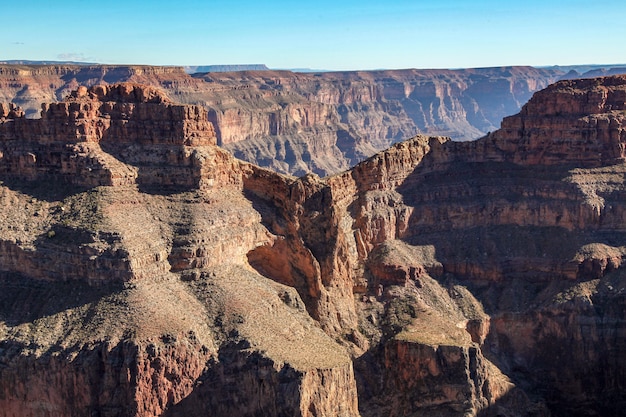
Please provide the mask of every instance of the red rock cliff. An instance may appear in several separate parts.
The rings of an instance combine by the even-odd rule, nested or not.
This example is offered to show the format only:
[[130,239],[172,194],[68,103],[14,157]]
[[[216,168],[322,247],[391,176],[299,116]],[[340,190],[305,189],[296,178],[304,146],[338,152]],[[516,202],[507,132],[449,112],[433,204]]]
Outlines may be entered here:
[[204,108],[172,104],[161,92],[146,86],[125,84],[79,89],[64,102],[44,106],[41,120],[24,119],[16,108],[3,106],[0,128],[1,164],[0,290],[0,416],[90,416],[95,414],[153,416],[213,413],[229,415],[359,416],[353,367],[347,352],[307,314],[320,295],[305,303],[296,290],[263,277],[249,266],[247,253],[276,239],[264,225],[262,212],[244,188],[244,176],[268,176],[274,183],[289,185],[293,179],[249,167],[215,146],[215,135]]
[[[362,275],[355,275],[355,291],[364,295],[357,307],[361,318],[360,325],[371,341],[379,340],[382,346],[377,358],[365,357],[356,367],[364,379],[359,388],[372,390],[376,380],[367,370],[378,365],[388,373],[388,379],[378,385],[378,398],[394,398],[394,406],[378,406],[379,413],[400,409],[411,410],[411,404],[424,400],[424,409],[448,410],[446,415],[459,415],[470,406],[489,414],[505,408],[533,410],[530,415],[562,414],[581,415],[591,412],[616,414],[623,403],[615,374],[623,373],[625,363],[612,347],[624,342],[614,335],[624,327],[624,316],[619,310],[626,250],[623,245],[624,213],[621,202],[626,194],[623,127],[626,84],[625,77],[560,82],[535,95],[519,114],[505,119],[501,129],[473,143],[459,143],[419,137],[401,147],[397,146],[335,178],[341,193],[347,183],[363,190],[347,203],[353,216],[355,262],[364,266]],[[455,360],[446,357],[459,346],[474,346],[487,360],[481,373],[470,369],[483,359],[476,358],[463,372],[454,370],[458,360],[472,356],[459,349]],[[446,382],[433,382],[441,375],[443,365],[445,376],[459,372],[454,389],[442,389]],[[456,330],[465,328],[473,344],[464,344]],[[399,361],[416,372],[402,372],[394,365]],[[483,375],[484,380],[464,380],[459,375]],[[470,394],[483,383],[486,388],[477,397]],[[529,401],[541,392],[541,403]],[[609,319],[611,330],[601,328]]]
[[[322,179],[312,174],[296,179],[242,162],[212,145],[200,111],[181,111],[152,89],[127,86],[77,91],[58,115],[35,121],[22,120],[15,108],[3,107],[2,211],[0,257],[1,284],[0,409],[7,415],[87,415],[98,412],[147,416],[213,413],[220,415],[447,415],[619,415],[625,402],[622,391],[626,366],[620,348],[624,343],[624,202],[626,166],[617,152],[623,137],[610,124],[622,123],[626,78],[617,77],[559,83],[536,95],[520,113],[503,122],[503,129],[469,144],[424,135],[396,145],[341,174]],[[100,161],[101,172],[127,173],[124,180],[96,183],[58,174],[64,165],[38,165],[39,155],[66,160]],[[109,114],[115,136],[77,133],[77,126],[89,126]],[[58,142],[29,126],[56,126],[62,134]],[[174,124],[159,140],[142,135]],[[372,90],[358,88],[353,94],[376,96]],[[191,128],[176,131],[186,120]],[[615,120],[606,126],[595,121]]]
[[571,164],[588,167],[622,163],[626,154],[626,119],[624,75],[605,79],[600,78],[585,80],[559,82],[536,94],[518,115],[505,118],[501,129],[493,136],[499,148],[506,152],[515,163],[522,164],[552,165]]
[[161,88],[178,102],[205,106],[214,125],[219,143],[226,147],[238,157],[280,172],[302,175],[310,171],[322,175],[340,172],[397,142],[418,134],[444,135],[459,139],[475,138],[496,129],[502,117],[517,112],[533,93],[558,78],[562,72],[528,67],[512,67],[458,70],[411,70],[306,74],[286,71],[257,71],[187,75],[181,68],[170,67],[120,66],[5,66],[0,66],[0,102],[13,102],[23,107],[29,117],[37,115],[40,103],[60,101],[78,87],[117,82],[132,82],[146,84]]

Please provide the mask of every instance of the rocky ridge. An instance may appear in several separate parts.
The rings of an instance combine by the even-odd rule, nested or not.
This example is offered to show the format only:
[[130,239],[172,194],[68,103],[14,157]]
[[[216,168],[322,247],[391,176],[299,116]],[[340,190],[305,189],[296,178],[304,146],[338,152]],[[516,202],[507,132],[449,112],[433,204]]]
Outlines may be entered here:
[[261,276],[248,267],[246,253],[271,238],[252,202],[243,195],[243,175],[254,171],[215,146],[215,134],[203,108],[172,104],[151,87],[126,84],[76,90],[65,102],[43,107],[41,120],[5,116],[1,123],[3,220],[0,261],[2,292],[0,363],[0,415],[176,415],[210,409],[222,415],[333,415],[338,409],[345,416],[358,415],[355,380],[349,355],[310,318],[297,292]]
[[[343,171],[393,144],[418,134],[443,135],[456,140],[475,139],[497,129],[503,117],[516,113],[533,93],[562,77],[586,78],[594,72],[580,73],[575,71],[565,74],[565,68],[506,67],[451,70],[398,70],[347,72],[303,73],[267,70],[196,74],[188,75],[182,67],[79,65],[54,65],[0,65],[0,102],[13,102],[24,109],[27,117],[38,117],[40,102],[61,101],[80,86],[122,82],[131,82],[151,85],[160,89],[177,102],[205,106],[215,129],[218,143],[240,158],[282,173],[301,175],[312,172],[323,176]],[[611,74],[625,71],[620,67],[611,69]]]
[[152,85],[161,89],[176,102],[202,105],[207,109],[219,143],[240,158],[279,172],[300,175],[313,172],[323,176],[340,172],[399,141],[412,137],[418,133],[449,136],[459,140],[473,139],[495,130],[503,117],[517,112],[533,93],[557,79],[564,72],[556,70],[516,67],[452,70],[404,70],[360,72],[300,73],[285,71],[251,71],[187,75],[181,67],[66,65],[46,66],[0,65],[0,102],[13,102],[21,106],[29,117],[37,117],[41,102],[61,101],[80,85],[90,86],[103,83],[130,82]]
[[[200,108],[174,105],[152,88],[127,85],[81,89],[69,98],[58,118],[25,119],[16,107],[2,106],[2,208],[1,250],[0,405],[6,415],[173,415],[212,412],[218,415],[363,415],[517,416],[622,415],[625,362],[620,352],[624,341],[624,201],[626,166],[623,159],[626,77],[560,82],[535,95],[519,114],[504,120],[501,129],[475,142],[455,142],[441,136],[422,136],[400,143],[344,172],[327,178],[285,176],[235,159],[214,145],[216,137]],[[57,172],[70,164],[50,164],[56,153],[61,161],[106,161],[89,180],[72,180],[81,168]],[[62,134],[59,148],[48,134],[54,124]],[[91,154],[77,151],[76,144],[91,147]],[[151,114],[168,114],[170,124]],[[132,104],[132,111],[111,111]],[[110,116],[100,135],[97,126]]]

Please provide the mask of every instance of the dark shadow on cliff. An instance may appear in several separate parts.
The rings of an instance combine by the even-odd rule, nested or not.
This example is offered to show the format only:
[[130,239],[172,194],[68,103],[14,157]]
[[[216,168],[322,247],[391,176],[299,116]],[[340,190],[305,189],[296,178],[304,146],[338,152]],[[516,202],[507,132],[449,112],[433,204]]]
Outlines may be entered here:
[[306,307],[307,311],[311,317],[316,317],[316,299],[308,292],[311,284],[308,280],[316,278],[311,276],[313,257],[301,244],[293,243],[293,239],[287,235],[289,230],[288,218],[291,214],[285,213],[269,198],[264,198],[249,190],[244,188],[243,193],[261,217],[261,223],[272,233],[280,237],[271,245],[263,245],[250,250],[247,254],[248,263],[261,275],[276,282],[295,288]]
[[[552,416],[590,416],[625,415],[623,388],[626,368],[617,358],[621,356],[615,348],[599,349],[590,329],[595,322],[599,333],[614,334],[606,346],[623,346],[623,325],[616,325],[605,312],[608,305],[598,305],[597,301],[587,305],[583,296],[571,302],[570,311],[550,302],[553,296],[581,291],[576,285],[585,286],[621,266],[623,262],[613,260],[611,251],[618,253],[626,240],[626,232],[610,225],[619,223],[620,212],[611,208],[622,204],[624,195],[618,186],[614,192],[597,191],[605,201],[604,209],[596,215],[580,188],[567,178],[572,175],[573,166],[522,166],[504,162],[468,162],[468,158],[453,148],[456,160],[452,156],[447,163],[429,153],[397,189],[406,205],[413,208],[406,231],[399,238],[413,246],[432,245],[444,272],[440,280],[451,280],[466,287],[492,318],[491,337],[482,348],[484,355],[525,392],[537,399],[536,404],[547,401]],[[528,352],[499,336],[499,346],[490,345],[498,330],[493,327],[494,316],[511,317],[512,330],[520,318],[537,324],[518,331],[541,341]],[[480,414],[486,416],[547,416],[542,407],[523,413],[504,413],[506,409],[520,401],[512,391]],[[590,352],[597,351],[589,363],[573,354],[582,342]],[[537,334],[548,334],[543,340]],[[613,393],[608,396],[602,393],[606,390]],[[583,340],[575,338],[579,331]]]
[[[470,403],[464,404],[467,408],[464,413],[459,408],[463,403],[453,404],[444,402],[427,407],[416,408],[412,400],[411,394],[406,392],[400,392],[392,385],[386,386],[386,371],[380,358],[384,357],[384,348],[379,345],[354,361],[354,368],[359,394],[359,407],[362,417],[374,417],[392,415],[409,415],[417,417],[435,416],[442,417],[456,417],[469,414]],[[492,404],[476,413],[476,417],[549,417],[553,416],[540,398],[530,398],[522,389],[514,388],[504,394]]]
[[563,401],[545,401],[550,398],[550,390],[539,391],[539,395],[536,393],[530,397],[522,389],[515,388],[499,398],[493,403],[478,413],[476,417],[610,417],[621,417],[626,416],[626,403],[623,398],[617,397],[606,401],[601,404],[582,404]]
[[[199,167],[191,165],[185,165],[177,159],[182,151],[183,147],[174,145],[152,145],[116,143],[116,138],[112,137],[107,129],[104,134],[100,144],[101,149],[122,163],[135,167],[138,171],[135,181],[140,192],[148,194],[166,196],[195,190],[199,188],[200,175],[198,171]],[[175,156],[176,162],[167,161],[173,154]]]
[[261,222],[270,232],[275,233],[286,229],[288,225],[283,213],[282,213],[280,208],[272,201],[272,196],[260,196],[256,193],[244,187],[243,192],[246,199],[249,200],[253,207],[261,216]]
[[92,187],[81,186],[73,184],[66,179],[60,176],[48,176],[44,179],[29,181],[5,175],[0,175],[0,185],[5,186],[10,189],[35,198],[42,201],[51,202],[61,201],[70,196],[84,192]]
[[506,311],[492,316],[490,331],[482,351],[518,384],[526,392],[543,399],[555,417],[626,416],[626,398],[624,394],[624,382],[626,378],[626,362],[623,353],[626,349],[626,316],[626,273],[619,268],[599,279],[587,281],[556,280],[548,283],[535,283],[535,297],[528,285],[512,283],[513,289],[503,283],[493,284],[488,288],[469,287],[476,296],[503,301],[515,297],[528,300],[527,308],[516,312]]
[[625,196],[620,192],[604,196],[607,208],[594,220],[598,225],[585,226],[596,214],[577,185],[570,181],[573,166],[522,166],[506,162],[468,162],[462,152],[470,152],[459,144],[448,142],[442,146],[452,147],[451,153],[460,155],[443,164],[430,152],[397,189],[406,205],[413,208],[407,228],[399,238],[411,245],[433,245],[445,272],[476,281],[499,281],[503,277],[524,279],[533,282],[564,278],[592,279],[601,277],[603,273],[591,258],[585,265],[573,260],[582,247],[589,245],[619,247],[626,241],[626,231],[612,229],[610,224],[618,222],[619,211],[611,211],[611,204],[618,206]]
[[198,189],[197,187],[186,186],[170,185],[162,185],[150,184],[142,183],[138,181],[138,191],[146,194],[158,196],[171,196],[187,192],[194,191]]
[[[7,340],[0,342],[0,368],[4,381],[11,381],[15,385],[11,388],[18,393],[6,403],[11,408],[5,412],[17,411],[18,416],[28,408],[39,414],[47,414],[46,407],[56,410],[64,409],[68,415],[83,416],[128,416],[137,414],[137,400],[135,396],[136,382],[134,378],[138,347],[131,339],[124,339],[114,345],[108,341],[100,341],[93,343],[76,344],[68,348],[55,345],[40,355],[24,353],[39,346]],[[42,392],[47,393],[45,405],[39,408]],[[80,393],[77,395],[68,397],[68,393]]]
[[381,343],[371,347],[371,348],[362,355],[353,360],[353,366],[357,389],[359,404],[359,411],[363,417],[373,417],[383,415],[383,411],[389,406],[389,401],[383,396],[384,388],[385,373],[384,364],[384,348]]
[[207,365],[207,369],[198,379],[192,392],[179,402],[168,407],[161,417],[184,417],[209,414],[213,416],[256,417],[290,417],[299,415],[301,393],[299,389],[302,374],[287,365],[278,370],[272,360],[251,349],[246,341],[227,343],[219,349],[218,360],[211,360]]
[[545,404],[540,398],[530,398],[525,392],[518,388],[513,388],[495,401],[495,402],[477,413],[477,417],[557,417]]
[[48,281],[32,279],[17,273],[7,272],[0,272],[0,321],[4,321],[7,326],[15,326],[25,323],[30,323],[40,318],[53,315],[71,309],[96,302],[105,297],[123,291],[124,285],[120,283],[110,282],[95,287],[81,281]]

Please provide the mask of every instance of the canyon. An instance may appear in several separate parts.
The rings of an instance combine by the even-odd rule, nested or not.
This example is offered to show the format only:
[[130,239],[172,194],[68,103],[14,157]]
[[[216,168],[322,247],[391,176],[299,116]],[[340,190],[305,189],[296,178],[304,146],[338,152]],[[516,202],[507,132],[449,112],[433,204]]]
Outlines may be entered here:
[[[83,85],[42,105],[39,119],[14,104],[0,104],[0,416],[167,416],[190,415],[245,416],[603,416],[624,414],[626,311],[626,240],[626,75],[556,82],[533,95],[517,114],[504,118],[500,128],[475,141],[454,141],[442,135],[418,135],[371,156],[351,168],[323,178],[311,171],[299,178],[237,159],[222,147],[215,110],[200,104],[178,104],[170,89],[134,83]],[[181,77],[190,92],[199,78]]]
[[[39,117],[40,104],[61,101],[79,86],[131,82],[154,86],[160,89],[173,101],[205,107],[214,126],[218,143],[239,158],[281,173],[300,176],[311,172],[323,176],[339,173],[398,142],[419,134],[448,136],[455,140],[473,140],[497,129],[504,117],[517,113],[533,93],[562,78],[585,77],[598,73],[603,69],[593,69],[582,75],[573,68],[508,67],[448,70],[395,70],[305,73],[269,70],[225,72],[187,74],[183,67],[76,65],[54,65],[0,65],[0,102],[12,102],[22,107],[28,117]],[[625,68],[604,69],[608,73],[626,72]]]

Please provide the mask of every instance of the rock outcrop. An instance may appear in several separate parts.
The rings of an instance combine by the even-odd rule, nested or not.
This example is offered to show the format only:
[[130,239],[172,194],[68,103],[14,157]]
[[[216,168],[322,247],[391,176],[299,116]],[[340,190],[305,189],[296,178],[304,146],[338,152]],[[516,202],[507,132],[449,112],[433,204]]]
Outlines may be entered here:
[[128,84],[77,90],[65,102],[44,107],[40,120],[26,119],[16,106],[0,105],[1,184],[0,261],[0,416],[93,415],[171,416],[210,413],[217,415],[375,416],[379,415],[508,416],[623,415],[626,366],[624,358],[625,227],[626,165],[623,158],[626,76],[578,81],[562,81],[536,94],[520,113],[504,120],[501,129],[473,142],[456,142],[441,136],[420,136],[397,144],[342,173],[323,179],[312,173],[297,179],[237,160],[215,145],[220,139],[208,120],[215,116],[199,107],[176,105],[155,89]]
[[249,267],[246,253],[275,239],[266,229],[252,199],[245,197],[244,176],[271,176],[286,187],[295,180],[249,167],[215,146],[215,134],[203,107],[173,104],[151,87],[124,84],[79,89],[63,103],[44,105],[41,119],[26,119],[12,106],[0,123],[2,219],[0,249],[1,310],[0,315],[0,416],[176,415],[206,413],[239,416],[256,415],[359,416],[354,375],[349,354],[307,314],[306,306],[296,291],[261,276]]
[[603,79],[599,78],[558,83],[536,94],[518,115],[505,118],[500,129],[494,136],[494,140],[499,143],[500,149],[508,153],[514,153],[513,161],[518,164],[557,165],[572,164],[583,167],[592,167],[624,163],[626,136],[625,112],[626,92],[623,88],[624,76]]
[[[393,410],[412,410],[411,405],[421,403],[424,416],[433,411],[432,404],[454,416],[467,412],[469,403],[486,415],[501,415],[509,406],[522,415],[622,415],[624,399],[618,395],[622,382],[618,382],[626,364],[618,352],[624,316],[617,306],[623,305],[623,266],[625,262],[623,201],[625,194],[624,135],[626,76],[561,82],[535,94],[519,114],[503,120],[502,129],[472,143],[457,143],[438,138],[419,138],[396,146],[356,167],[341,177],[351,177],[365,191],[350,206],[355,215],[355,245],[365,262],[364,281],[355,282],[355,288],[366,294],[360,307],[362,328],[369,329],[371,341],[379,337],[383,346],[358,369],[370,385],[373,377],[366,374],[374,362],[389,376],[393,389],[384,383],[378,386],[376,409],[389,413],[388,398],[394,398]],[[449,367],[445,376],[460,372],[454,379],[458,385],[466,376],[491,375],[484,382],[468,377],[467,382],[444,390],[448,380],[433,382],[444,365]],[[395,336],[385,343],[385,334],[377,335],[373,323],[389,324],[390,313]],[[461,339],[451,337],[464,328],[474,344],[463,344]],[[479,363],[486,364],[480,373],[471,368]],[[473,365],[462,367],[454,368],[464,361]],[[430,283],[428,276],[436,278],[438,285]],[[453,350],[458,362],[448,358]]]
[[[200,181],[201,169],[198,155],[183,151],[183,147],[215,145],[216,140],[212,125],[208,122],[206,110],[199,106],[181,105],[172,105],[162,93],[150,88],[139,88],[130,84],[122,84],[112,87],[100,86],[88,91],[86,87],[81,87],[63,103],[44,104],[40,119],[31,120],[23,117],[9,117],[4,124],[0,138],[3,157],[3,172],[10,176],[33,181],[54,175],[60,175],[77,185],[87,186],[114,185],[134,182],[137,176],[142,175],[137,181],[144,183],[143,178],[154,185],[165,185],[169,182],[179,185],[186,181],[190,188]],[[133,161],[140,165],[148,165],[152,157],[156,163],[167,157],[172,171],[167,176],[145,175],[110,157],[99,155],[98,150],[104,146],[110,153],[121,152],[129,146],[148,146],[150,151],[139,156],[144,161]],[[67,147],[72,147],[72,151],[67,153]]]

